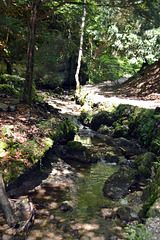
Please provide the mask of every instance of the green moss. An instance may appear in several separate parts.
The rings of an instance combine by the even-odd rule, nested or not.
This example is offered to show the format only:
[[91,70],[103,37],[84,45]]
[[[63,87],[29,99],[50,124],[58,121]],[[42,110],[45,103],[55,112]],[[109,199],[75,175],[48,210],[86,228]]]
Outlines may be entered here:
[[67,144],[67,146],[73,150],[80,151],[86,150],[86,149],[83,145],[82,147],[82,143],[77,141],[68,141]]
[[152,140],[149,150],[155,153],[160,154],[160,136],[159,138]]
[[3,174],[4,182],[7,184],[12,181],[13,181],[19,177],[19,176],[25,172],[27,168],[26,164],[20,161],[19,162],[12,160],[11,162],[7,162],[6,166],[7,170],[7,173]]
[[24,142],[21,146],[20,150],[22,153],[25,160],[25,158],[32,164],[34,164],[35,163],[43,157],[45,152],[53,145],[53,140],[49,139],[51,138],[46,138],[42,143],[40,147],[39,145],[35,140],[31,140]]
[[14,88],[18,90],[18,89],[23,87],[25,79],[15,75],[4,74],[0,76],[0,84],[7,84],[14,87]]
[[143,205],[143,207],[139,214],[139,216],[144,218],[145,217],[149,217],[149,210],[150,208],[156,200],[156,199],[160,197],[160,166],[157,170],[156,174],[151,185],[149,186],[148,187],[148,192],[150,193],[149,196]]
[[131,105],[127,104],[119,104],[119,105],[116,110],[115,114],[117,118],[119,118],[125,116],[130,116],[133,112],[134,114],[135,107]]
[[154,153],[148,152],[146,153],[141,155],[136,158],[136,163],[139,173],[140,176],[146,179],[150,177],[151,175],[151,168],[154,161],[156,161],[156,157]]
[[14,96],[17,95],[17,91],[14,89],[15,88],[11,86],[6,84],[0,84],[0,92],[2,92],[8,95]]
[[5,149],[6,150],[8,146],[8,144],[7,143],[2,141],[1,139],[0,142],[0,158],[4,156],[6,153]]
[[49,148],[51,148],[53,144],[53,140],[50,138],[46,138],[43,142],[43,143],[45,147],[45,151],[49,150]]
[[65,121],[60,123],[59,128],[59,129],[55,131],[50,134],[51,139],[57,142],[66,142],[70,140],[73,140],[75,135],[76,134],[78,130],[78,126],[70,120],[69,119]]
[[154,110],[150,109],[145,109],[136,107],[134,112],[131,115],[129,121],[129,132],[130,136],[137,138],[139,143],[143,146],[147,147],[147,148],[149,147],[152,140],[153,135],[153,131],[155,127],[156,119],[154,119]]
[[114,136],[119,137],[126,137],[128,134],[128,125],[127,124],[123,125],[122,125],[117,122],[113,125],[115,129],[114,130]]

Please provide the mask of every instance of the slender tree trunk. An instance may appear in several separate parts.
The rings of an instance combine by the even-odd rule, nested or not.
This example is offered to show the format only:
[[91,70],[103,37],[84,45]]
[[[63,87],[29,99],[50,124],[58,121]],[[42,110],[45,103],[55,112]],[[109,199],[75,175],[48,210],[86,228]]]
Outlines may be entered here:
[[30,26],[29,25],[30,31],[30,37],[28,45],[27,55],[26,70],[26,78],[24,88],[24,93],[23,98],[24,102],[30,105],[32,101],[33,83],[33,77],[34,59],[34,55],[36,38],[37,22],[37,10],[38,2],[37,0],[33,0],[32,5],[31,13]]
[[[84,10],[83,13],[81,28],[80,44],[78,59],[77,68],[75,76],[76,86],[76,93],[78,96],[80,91],[80,87],[79,74],[81,65],[82,53],[83,42],[84,32],[85,23],[86,15],[86,6],[84,5]],[[86,4],[86,0],[84,0],[84,3],[85,5]]]
[[12,75],[13,71],[12,70],[12,66],[10,60],[9,60],[6,58],[4,58],[4,61],[6,65],[7,70],[7,74],[8,74]]
[[15,227],[17,223],[16,218],[12,209],[11,205],[9,201],[6,193],[4,184],[1,172],[0,174],[0,204],[4,212],[5,216],[7,222],[10,227]]

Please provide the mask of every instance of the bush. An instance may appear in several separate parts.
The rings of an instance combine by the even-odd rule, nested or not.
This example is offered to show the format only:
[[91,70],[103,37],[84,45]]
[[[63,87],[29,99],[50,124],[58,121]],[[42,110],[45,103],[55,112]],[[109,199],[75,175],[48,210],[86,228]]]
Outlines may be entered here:
[[15,75],[4,74],[0,76],[0,84],[5,84],[9,85],[18,90],[23,87],[25,79]]
[[17,95],[17,91],[14,89],[15,88],[11,86],[6,84],[0,84],[0,92],[5,93],[5,94],[13,96],[13,95]]

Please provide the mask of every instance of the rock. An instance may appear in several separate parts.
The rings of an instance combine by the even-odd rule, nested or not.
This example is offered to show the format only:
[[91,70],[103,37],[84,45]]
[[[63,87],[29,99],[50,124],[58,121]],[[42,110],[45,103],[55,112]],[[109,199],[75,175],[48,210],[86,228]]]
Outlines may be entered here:
[[74,207],[73,203],[69,201],[65,201],[61,203],[60,208],[61,211],[65,212],[69,211],[72,212]]
[[104,157],[105,162],[110,163],[114,163],[119,164],[119,158],[116,154],[112,152],[109,152],[105,154]]
[[143,229],[145,229],[142,231],[146,231],[147,235],[147,238],[146,239],[158,240],[160,239],[159,235],[160,231],[160,221],[159,217],[155,217],[153,218],[149,218],[146,220],[146,224],[145,224]]
[[17,106],[13,105],[11,105],[8,107],[8,111],[9,111],[13,112],[17,110]]
[[98,130],[98,133],[103,134],[109,134],[110,131],[108,127],[107,126],[102,124]]
[[[114,142],[116,146],[120,146],[131,147],[135,147],[133,148],[137,147],[137,141],[136,143],[132,140],[128,140],[127,138],[122,137],[114,139]],[[139,145],[138,146],[139,148]]]
[[105,197],[108,197],[114,200],[116,200],[120,199],[125,196],[129,193],[129,189],[134,181],[137,171],[134,169],[128,166],[121,166],[119,170],[107,179],[105,183],[103,188],[103,192]]
[[124,239],[124,236],[122,232],[123,232],[123,229],[119,226],[115,227],[110,228],[110,232],[114,235],[110,237],[112,238],[110,238],[108,239],[116,240],[120,239]]
[[117,122],[116,121],[113,125],[114,127],[114,131],[113,135],[116,137],[122,137],[120,136],[124,137],[128,136],[129,130],[129,128],[127,124],[121,124]]
[[127,160],[124,156],[120,156],[118,157],[119,161],[118,161],[120,166],[123,165],[129,165],[130,163],[128,159]]
[[138,213],[134,210],[126,206],[123,206],[119,208],[116,212],[116,213],[118,217],[118,219],[119,217],[121,221],[129,222],[134,221],[139,219],[138,217]]
[[100,129],[99,128],[102,124],[104,125],[111,126],[113,122],[112,115],[112,114],[106,111],[101,111],[103,112],[100,112],[96,115],[94,116],[91,122],[91,129],[96,130]]
[[158,198],[151,207],[149,211],[149,215],[151,218],[158,217],[160,218],[160,198]]
[[114,217],[115,216],[114,212],[112,208],[104,208],[102,209],[101,210],[102,216],[106,219],[110,219]]
[[58,148],[55,147],[54,149],[57,155],[63,159],[68,159],[76,161],[79,161],[87,163],[91,162],[91,155],[89,151],[86,147],[81,144],[81,142],[73,141],[69,141],[66,146],[60,145],[59,144]]
[[7,112],[8,110],[8,105],[3,103],[0,103],[0,111]]
[[142,154],[136,158],[136,163],[138,170],[139,174],[142,178],[146,179],[150,177],[152,173],[152,166],[154,161],[156,161],[156,157],[154,153],[148,152],[143,154]]
[[154,114],[160,114],[160,107],[156,107]]

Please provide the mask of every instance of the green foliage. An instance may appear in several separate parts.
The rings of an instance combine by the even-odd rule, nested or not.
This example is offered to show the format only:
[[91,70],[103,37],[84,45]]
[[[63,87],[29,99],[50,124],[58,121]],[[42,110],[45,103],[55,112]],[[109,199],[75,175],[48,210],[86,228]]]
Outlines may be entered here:
[[22,89],[22,88],[24,84],[25,79],[15,75],[3,74],[4,75],[0,75],[0,84],[6,84],[10,85],[16,89],[18,90],[19,88],[19,90]]
[[115,80],[121,77],[120,72],[120,68],[121,68],[117,58],[116,59],[113,55],[112,57],[107,55],[104,51],[99,57],[100,58],[96,58],[96,59],[92,64],[90,69],[89,67],[89,82],[92,83],[97,83],[109,80]]
[[16,90],[15,91],[14,87],[11,86],[6,84],[0,84],[0,92],[5,93],[5,94],[13,96],[18,94]]
[[142,224],[140,224],[137,226],[130,225],[124,229],[128,232],[126,233],[125,234],[126,239],[133,240],[151,240],[153,239],[151,231],[147,230]]
[[18,96],[22,95],[22,91],[24,83],[24,78],[18,77],[20,76],[5,74],[1,75],[0,76],[0,92],[4,92],[3,93],[13,96],[12,95]]

